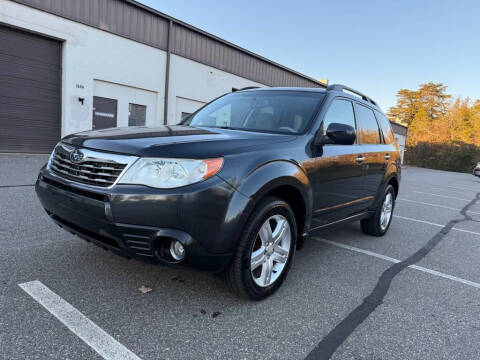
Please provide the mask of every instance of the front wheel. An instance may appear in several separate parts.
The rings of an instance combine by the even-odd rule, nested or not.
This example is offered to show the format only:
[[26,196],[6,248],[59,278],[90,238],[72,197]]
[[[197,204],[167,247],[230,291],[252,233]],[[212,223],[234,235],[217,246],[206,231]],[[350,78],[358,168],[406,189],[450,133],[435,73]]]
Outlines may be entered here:
[[383,236],[387,232],[391,222],[393,216],[393,212],[395,204],[395,193],[393,188],[390,184],[385,189],[382,200],[379,204],[372,217],[367,219],[361,220],[361,227],[364,233],[375,236]]
[[228,284],[235,292],[252,300],[260,300],[274,293],[282,284],[289,270],[295,250],[297,229],[294,215],[290,206],[282,200],[269,196],[258,204],[242,232],[237,250],[230,267],[225,275]]

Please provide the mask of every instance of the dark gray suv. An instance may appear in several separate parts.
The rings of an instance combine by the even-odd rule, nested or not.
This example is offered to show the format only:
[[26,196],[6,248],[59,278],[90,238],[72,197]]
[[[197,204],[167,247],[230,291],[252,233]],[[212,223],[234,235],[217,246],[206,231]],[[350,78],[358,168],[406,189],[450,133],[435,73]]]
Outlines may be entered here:
[[56,146],[47,165],[40,172],[36,186],[38,196],[45,210],[58,225],[86,240],[126,257],[223,273],[234,290],[250,299],[259,300],[273,293],[284,282],[296,250],[312,233],[360,220],[362,231],[380,237],[389,229],[400,180],[400,156],[389,122],[373,100],[357,91],[334,84],[326,89],[296,88],[268,88],[244,90],[222,96],[202,108],[178,125],[153,128],[143,127],[119,128],[85,132],[67,136]]

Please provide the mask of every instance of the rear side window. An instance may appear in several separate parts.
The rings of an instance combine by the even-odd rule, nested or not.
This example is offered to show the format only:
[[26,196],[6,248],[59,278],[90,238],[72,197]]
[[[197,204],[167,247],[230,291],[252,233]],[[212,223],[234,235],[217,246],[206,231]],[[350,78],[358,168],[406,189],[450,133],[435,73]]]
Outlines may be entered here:
[[331,123],[339,123],[349,125],[355,128],[355,121],[352,103],[350,101],[341,99],[337,99],[332,102],[329,108],[323,122],[323,135],[326,135],[326,131],[328,127]]
[[357,118],[358,129],[357,130],[357,136],[359,139],[359,143],[364,144],[380,144],[380,135],[378,125],[376,119],[372,110],[368,108],[357,103],[355,107]]
[[379,111],[375,111],[375,115],[380,125],[384,140],[385,144],[390,144],[394,142],[394,135],[389,121],[384,114],[380,113]]

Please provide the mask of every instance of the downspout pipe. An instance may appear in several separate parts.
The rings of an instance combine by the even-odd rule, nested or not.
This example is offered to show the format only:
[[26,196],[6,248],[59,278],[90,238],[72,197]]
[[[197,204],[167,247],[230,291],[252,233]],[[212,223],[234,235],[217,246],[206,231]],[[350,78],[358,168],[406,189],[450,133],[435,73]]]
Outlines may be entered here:
[[167,122],[168,112],[169,90],[170,65],[171,47],[171,42],[172,33],[173,21],[170,19],[169,21],[167,39],[166,61],[165,72],[165,84],[164,95],[165,93],[164,100],[164,113],[163,122],[166,126]]

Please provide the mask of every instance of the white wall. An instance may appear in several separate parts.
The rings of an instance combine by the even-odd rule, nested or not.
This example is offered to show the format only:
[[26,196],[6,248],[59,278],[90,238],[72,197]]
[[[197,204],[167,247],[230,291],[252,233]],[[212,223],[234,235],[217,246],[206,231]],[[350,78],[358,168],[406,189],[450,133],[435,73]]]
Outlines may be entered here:
[[[153,125],[163,124],[163,111],[166,53],[161,50],[145,45],[90,27],[71,21],[6,0],[0,0],[0,22],[63,40],[62,79],[62,136],[72,133],[92,129],[92,103],[94,92],[94,79],[157,93],[155,111],[154,116],[149,117],[148,124]],[[84,106],[78,101],[78,97],[85,98]],[[121,122],[125,121],[123,116]]]
[[205,102],[184,98],[177,95],[175,105],[175,117],[173,123],[178,124],[182,119],[182,113],[188,113],[190,114],[194,112],[201,107],[207,103]]
[[117,126],[120,127],[128,126],[129,110],[129,104],[132,103],[146,106],[146,120],[145,125],[150,126],[158,125],[157,122],[157,113],[156,109],[158,104],[158,96],[157,92],[127,86],[103,81],[94,79],[94,84],[93,95],[108,98],[117,99]]
[[[156,106],[147,106],[147,125],[163,125],[164,108],[166,52],[152,47],[50,14],[7,0],[0,0],[0,22],[55,38],[63,41],[62,58],[62,136],[92,128],[92,104],[94,95],[118,99],[118,126],[128,125],[128,102],[143,104],[145,101]],[[168,111],[168,124],[174,124],[180,122],[182,112],[192,113],[204,104],[223,94],[231,92],[233,88],[241,88],[249,86],[265,86],[253,81],[172,54],[170,64],[170,77]],[[84,98],[83,106],[78,98]]]
[[261,84],[217,69],[176,55],[172,54],[170,60],[170,67],[168,113],[167,118],[169,124],[175,124],[180,121],[182,112],[186,112],[191,113],[206,103],[221,95],[232,91],[232,87],[238,89],[249,86],[265,86]]
[[406,137],[402,135],[393,133],[399,147],[399,151],[401,152],[401,162],[403,165],[404,158],[404,154],[406,141]]

